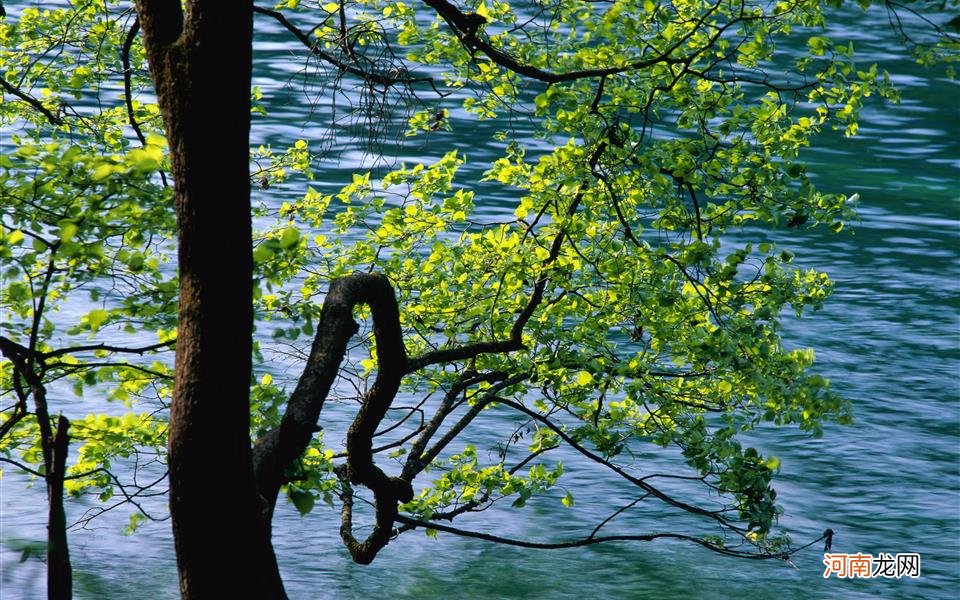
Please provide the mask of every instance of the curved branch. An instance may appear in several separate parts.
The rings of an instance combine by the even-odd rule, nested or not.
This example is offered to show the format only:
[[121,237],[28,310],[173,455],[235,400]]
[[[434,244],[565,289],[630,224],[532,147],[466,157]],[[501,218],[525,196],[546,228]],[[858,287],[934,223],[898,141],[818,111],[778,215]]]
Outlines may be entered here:
[[132,77],[130,63],[130,51],[134,40],[140,28],[139,20],[135,19],[126,36],[121,51],[121,59],[123,67],[124,87],[125,103],[129,122],[142,146],[146,146],[146,140],[144,135],[135,116],[132,101]]
[[364,542],[345,537],[348,548],[357,562],[367,564],[390,539],[398,502],[412,500],[412,487],[398,478],[389,478],[373,462],[372,438],[397,392],[407,364],[396,298],[389,280],[378,274],[356,273],[333,281],[324,302],[316,334],[306,366],[290,399],[280,425],[260,438],[254,448],[254,465],[259,491],[265,503],[265,511],[271,514],[287,468],[293,465],[306,448],[316,430],[316,422],[347,350],[347,342],[359,329],[353,318],[353,309],[360,303],[371,308],[378,361],[377,377],[347,434],[348,459],[343,469],[343,476],[352,483],[364,485],[372,490],[376,499],[377,522],[373,532]]
[[53,125],[64,125],[64,120],[60,117],[56,115],[47,108],[37,99],[24,92],[0,76],[0,85],[3,89],[27,103],[42,114]]
[[[138,19],[135,19],[126,36],[121,51],[121,59],[123,67],[124,89],[124,94],[128,120],[142,146],[146,148],[146,139],[136,118],[133,106],[132,83],[132,73],[130,63],[130,53],[134,39],[140,30],[140,24]],[[164,187],[169,185],[165,174],[162,169],[158,169],[161,181]]]
[[403,376],[406,372],[407,360],[402,338],[398,305],[392,287],[386,277],[355,274],[357,286],[354,290],[355,303],[363,302],[371,307],[378,364],[376,378],[347,433],[346,445],[348,456],[344,471],[351,483],[365,485],[373,492],[375,499],[376,521],[373,530],[364,542],[359,542],[343,532],[345,542],[355,561],[361,564],[369,564],[381,548],[387,544],[392,536],[398,503],[413,500],[413,490],[410,483],[395,477],[388,477],[373,461],[372,440],[392,401],[396,396]]
[[[581,70],[562,73],[546,71],[528,64],[524,64],[475,35],[477,27],[475,14],[465,14],[447,0],[422,0],[429,6],[435,10],[460,37],[462,42],[471,49],[481,52],[498,65],[523,76],[550,84],[619,74],[646,68],[662,63],[667,65],[689,63],[701,50],[685,57],[675,57],[671,54],[684,45],[699,28],[692,28],[690,33],[682,37],[665,51],[654,57],[634,61],[622,66]],[[703,17],[704,20],[719,7],[719,3],[711,8]],[[716,37],[710,39],[704,48],[712,47]],[[726,28],[722,27],[717,31],[716,38]]]
[[[316,430],[316,424],[326,398],[339,371],[339,366],[346,354],[348,341],[359,329],[352,316],[353,308],[358,304],[369,304],[378,315],[382,304],[393,304],[393,313],[397,312],[395,299],[388,280],[381,275],[356,273],[333,281],[324,302],[316,333],[307,362],[288,403],[280,425],[259,438],[254,448],[254,463],[261,494],[269,501],[271,511],[275,500],[275,496],[283,482],[283,473],[303,452]],[[399,354],[405,358],[397,320],[393,337],[398,347],[382,350],[381,357]]]
[[[27,415],[25,402],[19,398],[13,409],[14,411],[12,415],[5,420],[0,427],[0,441],[13,429],[13,427]],[[2,457],[1,456],[0,460],[8,460]]]
[[35,477],[43,478],[46,476],[41,471],[32,468],[18,461],[0,455],[0,462],[10,464],[18,469]]
[[29,377],[29,373],[27,361],[32,357],[32,351],[28,348],[4,336],[0,335],[0,354],[8,358],[14,365],[15,371],[21,374],[27,379],[28,383],[34,383]]

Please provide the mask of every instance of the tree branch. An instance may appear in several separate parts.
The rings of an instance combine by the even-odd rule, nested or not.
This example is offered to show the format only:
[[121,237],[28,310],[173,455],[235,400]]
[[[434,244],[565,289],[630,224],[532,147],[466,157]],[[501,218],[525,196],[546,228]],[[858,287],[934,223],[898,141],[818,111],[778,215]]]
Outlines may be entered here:
[[704,516],[714,520],[723,526],[744,536],[747,531],[714,512],[685,503],[669,496],[642,479],[631,475],[621,468],[585,448],[549,419],[514,401],[504,398],[497,398],[497,402],[513,408],[542,423],[554,432],[566,443],[578,452],[589,459],[608,468],[640,488],[666,503],[687,512]]
[[261,14],[273,18],[285,28],[313,54],[328,63],[341,70],[357,76],[364,80],[389,87],[398,84],[428,83],[439,93],[432,78],[428,77],[417,77],[413,78],[393,77],[377,73],[369,72],[343,61],[321,49],[309,36],[286,18],[281,12],[254,5],[253,9],[255,13]]
[[419,437],[414,443],[411,448],[401,476],[405,480],[412,482],[414,477],[421,472],[425,463],[422,457],[429,441],[439,428],[447,416],[454,410],[456,398],[470,386],[483,382],[491,383],[505,378],[507,374],[500,372],[495,372],[479,375],[468,376],[465,372],[458,381],[446,392],[436,412]]
[[342,472],[350,482],[367,486],[374,492],[377,508],[377,523],[372,534],[362,543],[351,538],[348,548],[356,561],[366,565],[389,540],[398,501],[412,500],[412,486],[398,479],[387,477],[373,462],[372,439],[399,387],[407,362],[399,319],[399,311],[393,289],[387,277],[376,274],[357,273],[333,281],[325,299],[315,338],[306,366],[290,399],[280,425],[260,438],[254,449],[254,466],[260,493],[271,514],[286,470],[293,464],[306,448],[315,431],[315,425],[347,349],[347,342],[359,329],[351,314],[357,304],[368,304],[372,313],[378,361],[377,377],[347,434],[348,460]]
[[29,104],[35,109],[44,115],[51,124],[59,126],[64,124],[64,120],[60,117],[56,115],[43,105],[39,100],[20,90],[1,76],[0,77],[0,87]]
[[46,477],[48,494],[48,511],[47,578],[49,598],[68,599],[72,597],[72,575],[66,529],[66,516],[63,499],[64,480],[69,440],[68,431],[70,423],[66,417],[59,415],[56,431],[51,444],[52,465],[48,466]]
[[591,536],[575,540],[559,542],[535,542],[510,538],[462,529],[430,521],[425,521],[399,515],[397,521],[413,527],[422,527],[466,537],[474,538],[505,545],[534,549],[559,549],[579,547],[617,541],[652,541],[658,539],[673,539],[691,542],[718,553],[734,557],[760,560],[777,559],[785,560],[798,551],[824,539],[823,536],[802,547],[785,552],[778,553],[742,551],[724,547],[703,539],[688,535],[672,533],[657,533],[633,535],[615,535],[599,537]]
[[[557,73],[543,70],[534,66],[521,63],[511,56],[476,36],[475,15],[464,14],[457,7],[446,0],[422,0],[429,6],[435,10],[459,36],[465,45],[484,54],[496,64],[520,75],[550,84],[589,78],[609,76],[645,68],[661,63],[671,65],[691,60],[691,57],[673,57],[672,53],[686,43],[691,35],[699,29],[693,27],[690,33],[682,37],[664,52],[654,57],[637,60],[623,66],[580,70],[563,73]],[[717,9],[715,5],[704,18]]]
[[487,341],[474,343],[456,347],[427,352],[415,358],[409,360],[407,364],[407,373],[412,373],[431,365],[471,359],[482,354],[501,353],[507,353],[524,348],[521,341],[518,337],[511,336],[510,339],[498,341]]
[[411,452],[405,465],[401,476],[405,481],[410,481],[435,459],[446,446],[462,432],[485,407],[495,400],[499,400],[497,394],[504,389],[528,378],[527,374],[515,374],[486,390],[483,397],[475,401],[468,411],[428,450],[422,451],[418,449]]
[[69,354],[90,351],[105,351],[119,353],[128,353],[142,355],[145,353],[171,347],[175,345],[175,340],[168,340],[168,341],[142,347],[134,348],[115,346],[102,343],[89,345],[68,347],[62,348],[41,354],[43,360]]
[[18,469],[35,477],[44,478],[45,476],[43,473],[20,462],[6,457],[0,456],[0,462],[10,464],[14,466]]
[[27,363],[31,370],[33,369],[39,334],[39,329],[45,308],[45,303],[52,278],[55,270],[56,258],[56,254],[60,242],[56,242],[49,246],[50,250],[50,255],[48,264],[40,291],[39,299],[35,307],[28,346],[29,352],[27,359]]
[[139,19],[135,19],[133,23],[128,31],[121,49],[121,58],[123,67],[124,87],[125,103],[129,122],[141,144],[146,146],[146,140],[144,135],[135,116],[132,101],[132,76],[130,62],[130,51],[134,40],[140,29]]

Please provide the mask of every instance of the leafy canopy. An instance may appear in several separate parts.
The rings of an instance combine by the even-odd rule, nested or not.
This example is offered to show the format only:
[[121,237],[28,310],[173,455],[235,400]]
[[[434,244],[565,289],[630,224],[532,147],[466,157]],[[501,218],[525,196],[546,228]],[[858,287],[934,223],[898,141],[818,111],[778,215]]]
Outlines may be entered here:
[[[773,533],[779,511],[772,482],[780,461],[738,441],[744,433],[764,424],[793,425],[818,436],[825,421],[849,422],[849,408],[810,367],[814,351],[785,347],[779,335],[783,314],[800,316],[820,306],[832,288],[825,273],[793,264],[794,253],[774,243],[782,228],[825,226],[838,233],[853,216],[856,198],[817,191],[799,154],[822,131],[856,135],[859,112],[869,96],[897,99],[885,71],[855,62],[854,45],[828,34],[826,14],[841,2],[727,0],[474,2],[358,0],[315,4],[292,0],[257,9],[258,36],[271,35],[307,58],[302,78],[309,94],[334,86],[353,91],[352,122],[381,142],[396,133],[432,158],[406,165],[387,156],[337,189],[310,180],[332,160],[327,139],[304,139],[251,147],[251,179],[257,183],[254,248],[258,337],[255,373],[251,375],[252,439],[277,426],[294,380],[276,362],[277,354],[308,347],[331,281],[361,270],[385,275],[396,292],[407,356],[447,353],[407,374],[377,450],[380,464],[414,480],[415,497],[401,506],[400,530],[459,531],[437,522],[504,501],[519,509],[539,495],[575,510],[579,489],[565,483],[564,462],[624,481],[635,491],[611,507],[649,505],[702,518],[701,528],[676,533],[719,551],[779,556],[789,551],[787,538]],[[0,22],[1,127],[0,178],[0,304],[4,350],[0,460],[33,474],[45,473],[34,385],[49,390],[50,411],[69,415],[75,456],[66,487],[72,495],[97,494],[102,502],[134,502],[133,526],[151,511],[137,496],[162,492],[166,412],[176,331],[175,229],[165,139],[133,13],[124,1],[13,9]],[[290,476],[285,491],[301,514],[353,494],[336,473],[345,453],[336,438],[317,435]],[[378,371],[372,333],[365,329],[344,364],[338,396],[348,408]],[[254,133],[274,122],[288,91],[254,88]],[[955,39],[915,40],[919,58],[929,63],[956,58]],[[101,413],[87,416],[69,396],[70,386]],[[489,164],[469,163],[479,145],[497,153]],[[302,118],[337,123],[338,115],[304,110]],[[476,433],[479,422],[500,432],[492,442]],[[489,197],[513,199],[511,208],[491,210]],[[638,537],[651,540],[665,529],[660,520]],[[457,174],[471,164],[479,182]],[[296,352],[283,365],[299,365]]]

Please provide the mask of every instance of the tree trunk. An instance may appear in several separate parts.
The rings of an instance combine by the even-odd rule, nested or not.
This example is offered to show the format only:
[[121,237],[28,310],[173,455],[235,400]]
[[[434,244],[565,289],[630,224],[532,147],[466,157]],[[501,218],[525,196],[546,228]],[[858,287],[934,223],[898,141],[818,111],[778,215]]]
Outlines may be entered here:
[[69,600],[72,596],[72,574],[66,528],[66,518],[63,500],[64,479],[68,449],[68,434],[69,422],[67,418],[61,415],[58,419],[57,428],[51,443],[51,464],[46,475],[48,496],[47,580],[48,586],[48,600]]
[[174,389],[171,406],[169,440],[170,508],[183,598],[285,598],[270,539],[270,530],[254,484],[249,432],[249,396],[252,342],[252,255],[249,168],[250,91],[252,60],[252,3],[189,0],[182,13],[179,1],[137,0],[138,15],[170,147],[179,238],[179,308]]

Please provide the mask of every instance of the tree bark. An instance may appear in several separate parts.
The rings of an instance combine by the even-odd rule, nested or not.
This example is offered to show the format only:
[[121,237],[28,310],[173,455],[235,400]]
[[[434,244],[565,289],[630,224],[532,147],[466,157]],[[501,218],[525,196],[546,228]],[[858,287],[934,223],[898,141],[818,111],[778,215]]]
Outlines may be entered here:
[[[324,303],[314,342],[303,373],[289,401],[280,426],[260,438],[254,448],[254,462],[259,490],[272,513],[283,479],[284,472],[305,450],[312,436],[325,399],[347,351],[347,342],[359,329],[352,316],[354,307],[365,303],[372,311],[378,360],[378,374],[347,434],[347,462],[339,472],[344,485],[341,536],[356,563],[369,564],[392,537],[398,503],[412,500],[414,490],[408,481],[388,476],[373,462],[372,439],[396,394],[408,364],[401,331],[397,301],[389,280],[380,274],[355,273],[333,281]],[[352,520],[353,495],[350,483],[366,485],[375,495],[376,521],[373,530],[363,542],[354,538]]]
[[[0,354],[10,360],[14,365],[12,382],[18,401],[14,412],[0,428],[0,438],[18,421],[27,415],[27,398],[32,396],[43,456],[43,471],[48,497],[47,550],[47,596],[49,600],[69,600],[72,596],[72,569],[70,561],[63,493],[69,439],[68,434],[69,420],[60,414],[55,432],[51,425],[45,388],[34,369],[34,362],[40,354],[0,335]],[[23,387],[24,381],[29,388]]]
[[51,464],[46,475],[48,496],[47,582],[48,586],[48,600],[69,600],[72,596],[72,575],[66,529],[66,518],[63,500],[64,480],[69,439],[68,434],[69,420],[61,414],[58,419],[57,428],[51,443]]
[[253,325],[252,260],[249,166],[250,93],[252,61],[252,1],[189,0],[182,11],[180,2],[137,0],[137,9],[170,148],[179,241],[179,308],[173,397],[171,403],[169,438],[170,506],[182,598],[285,598],[270,538],[270,528],[255,487],[249,433],[249,396]]

